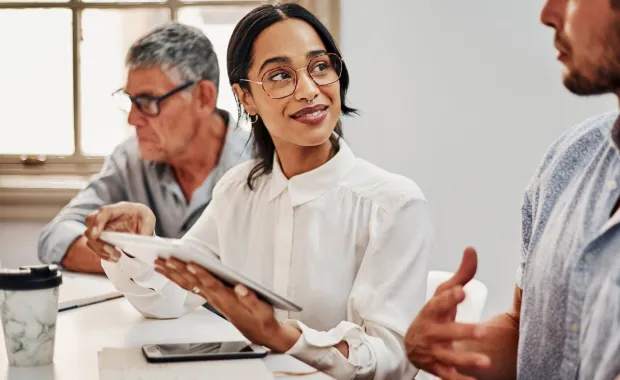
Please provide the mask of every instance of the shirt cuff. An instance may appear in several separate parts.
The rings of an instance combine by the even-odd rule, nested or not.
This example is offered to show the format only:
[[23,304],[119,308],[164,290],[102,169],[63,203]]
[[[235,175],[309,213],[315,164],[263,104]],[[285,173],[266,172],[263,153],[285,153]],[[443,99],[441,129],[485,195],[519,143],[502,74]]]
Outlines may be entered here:
[[60,222],[54,231],[48,235],[48,241],[46,241],[46,245],[48,252],[41,255],[42,261],[50,263],[61,264],[65,257],[69,249],[74,242],[84,234],[86,227],[83,223],[73,220],[66,220]]
[[136,296],[126,295],[126,297],[135,308],[144,316],[148,318],[163,319],[171,319],[180,317],[194,311],[198,307],[206,302],[203,298],[188,292],[169,280],[166,285],[161,290],[157,291],[148,290],[151,292],[143,296]]
[[193,311],[205,302],[203,298],[185,290],[153,270],[153,264],[146,263],[136,258],[130,258],[121,252],[121,257],[117,263],[102,260],[102,265],[107,275],[114,285],[142,315],[148,318],[164,319],[177,318]]
[[[342,322],[335,328],[327,332],[318,331],[308,327],[301,322],[296,320],[288,320],[282,323],[285,323],[293,326],[302,331],[301,336],[295,344],[285,354],[293,356],[317,369],[321,370],[338,379],[353,379],[355,376],[360,365],[355,348],[363,344],[362,336],[364,333],[360,327],[350,322]],[[347,358],[337,349],[333,346],[344,340],[349,345],[349,357]]]
[[131,258],[121,252],[119,261],[115,263],[110,261],[102,260],[102,266],[108,277],[119,291],[125,295],[134,296],[150,296],[155,292],[159,291],[169,282],[166,278],[153,270],[154,264],[147,263],[137,258]]

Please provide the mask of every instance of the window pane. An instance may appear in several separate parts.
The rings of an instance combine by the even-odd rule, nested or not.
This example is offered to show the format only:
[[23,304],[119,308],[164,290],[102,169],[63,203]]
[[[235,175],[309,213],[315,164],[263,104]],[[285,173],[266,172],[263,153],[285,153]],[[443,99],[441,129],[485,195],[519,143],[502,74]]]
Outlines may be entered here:
[[[239,2],[250,3],[248,4],[256,3],[255,7],[256,6],[269,3],[269,0],[249,0],[251,1],[245,0],[224,0],[231,3]],[[222,0],[182,0],[180,1],[191,3],[197,3],[195,2],[206,3],[213,2],[222,3]],[[248,11],[254,7],[250,6],[249,6]],[[233,6],[239,8],[241,5],[239,6]],[[206,6],[211,7],[211,4]],[[247,3],[245,6],[248,7]],[[228,7],[231,8],[233,7]]]
[[[164,1],[166,0],[80,0],[86,3],[92,2],[103,3],[130,3],[128,2],[134,3],[138,2],[139,3],[159,3]],[[24,1],[26,0],[22,0],[20,1]]]
[[0,49],[3,57],[0,61],[0,72],[2,76],[0,83],[0,102],[2,109],[0,128],[0,154],[34,154],[71,155],[74,151],[73,119],[72,28],[71,11],[67,9],[38,9],[10,10],[0,10],[0,40]]
[[[255,7],[249,6],[204,6],[202,7],[193,7],[181,8],[179,11],[179,21],[183,23],[195,26],[199,28],[205,33],[212,43],[217,54],[220,71],[220,82],[218,100],[217,104],[218,108],[225,110],[231,113],[236,119],[237,115],[237,106],[228,79],[226,60],[226,54],[229,40],[236,25],[241,18]],[[250,127],[248,125],[244,125],[245,129]]]
[[126,53],[133,42],[159,25],[169,20],[170,16],[168,9],[124,10],[98,10],[85,9],[83,13],[82,26],[83,40],[81,44],[81,88],[80,92],[81,108],[81,146],[85,155],[108,155],[114,147],[133,131],[127,124],[127,115],[116,108],[111,96],[112,92],[125,85],[126,75],[124,61]]
[[27,3],[25,2],[32,3],[39,3],[43,2],[48,3],[65,3],[69,1],[70,0],[0,0],[0,4],[5,3]]
[[[238,2],[243,2],[248,3],[252,1],[258,5],[256,6],[263,4],[268,3],[268,0],[260,1],[262,0],[249,0],[251,1],[245,0],[224,0],[231,3]],[[202,3],[217,2],[221,4],[222,0],[183,0],[181,1],[187,2],[194,3],[198,1]]]

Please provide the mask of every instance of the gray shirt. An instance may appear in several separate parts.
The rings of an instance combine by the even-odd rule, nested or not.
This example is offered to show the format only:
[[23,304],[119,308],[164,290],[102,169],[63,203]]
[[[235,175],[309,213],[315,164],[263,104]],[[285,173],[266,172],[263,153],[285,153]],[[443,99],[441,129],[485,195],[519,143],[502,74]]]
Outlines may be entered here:
[[38,256],[43,263],[61,263],[69,247],[85,230],[84,222],[87,215],[104,205],[125,201],[141,203],[151,208],[157,217],[156,234],[162,237],[179,238],[185,234],[198,218],[210,201],[213,188],[226,171],[232,167],[251,158],[252,144],[249,140],[249,133],[236,127],[236,122],[229,118],[227,133],[218,164],[207,178],[194,192],[188,204],[182,190],[176,180],[171,165],[140,159],[137,139],[134,135],[120,144],[106,160],[102,169],[83,190],[79,192],[41,232],[38,244]]
[[523,233],[522,258],[517,277],[518,285],[523,289],[518,360],[518,379],[572,380],[611,380],[620,373],[620,211],[611,216],[613,208],[620,196],[620,152],[612,138],[612,131],[620,130],[617,111],[590,119],[571,130],[554,143],[525,193],[523,208]]

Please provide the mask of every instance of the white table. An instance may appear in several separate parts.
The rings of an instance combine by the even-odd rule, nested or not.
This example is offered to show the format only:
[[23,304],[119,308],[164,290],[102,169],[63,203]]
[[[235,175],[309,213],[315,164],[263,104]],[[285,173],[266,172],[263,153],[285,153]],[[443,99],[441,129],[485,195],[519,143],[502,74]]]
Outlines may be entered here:
[[[228,341],[243,340],[243,337],[233,325],[204,308],[178,319],[170,320],[158,320],[146,319],[133,308],[126,299],[122,298],[59,313],[56,332],[55,359],[52,365],[28,368],[20,368],[8,366],[3,338],[0,344],[0,380],[73,380],[98,379],[99,375],[97,353],[102,347],[116,347],[121,348],[138,347],[150,343],[178,343]],[[313,368],[288,355],[270,354],[264,360],[268,369],[274,371],[313,372]],[[323,372],[301,377],[309,380],[332,379]],[[278,376],[277,379],[285,379],[289,377]]]

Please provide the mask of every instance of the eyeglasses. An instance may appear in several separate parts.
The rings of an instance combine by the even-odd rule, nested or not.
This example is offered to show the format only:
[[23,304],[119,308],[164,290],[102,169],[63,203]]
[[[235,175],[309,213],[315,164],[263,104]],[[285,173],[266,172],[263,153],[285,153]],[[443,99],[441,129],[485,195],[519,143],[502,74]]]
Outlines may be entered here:
[[158,116],[161,110],[160,103],[166,99],[196,83],[195,81],[190,81],[175,88],[161,96],[157,97],[146,95],[131,96],[125,92],[122,88],[116,91],[112,95],[113,99],[118,108],[127,113],[130,112],[132,104],[136,106],[138,110],[148,116],[152,116],[153,117]]
[[306,69],[310,77],[318,86],[325,86],[337,82],[342,74],[343,62],[341,58],[335,53],[327,53],[315,57],[310,61],[307,67],[296,70],[288,66],[281,66],[268,71],[262,76],[261,81],[254,81],[247,79],[240,79],[241,81],[250,82],[261,85],[266,94],[273,99],[280,99],[289,96],[295,92],[298,81],[297,78],[297,72]]

